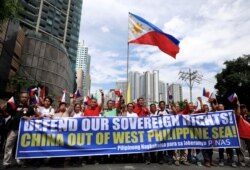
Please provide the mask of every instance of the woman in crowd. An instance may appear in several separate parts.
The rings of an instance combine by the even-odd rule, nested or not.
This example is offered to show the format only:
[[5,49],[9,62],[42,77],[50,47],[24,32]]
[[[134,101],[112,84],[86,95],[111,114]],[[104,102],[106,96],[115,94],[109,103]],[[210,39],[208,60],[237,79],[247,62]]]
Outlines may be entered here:
[[54,108],[51,106],[53,102],[52,98],[47,96],[47,97],[44,98],[43,102],[43,106],[38,106],[37,105],[36,110],[39,114],[40,118],[46,118],[44,117],[51,118],[54,116],[55,112]]
[[79,117],[83,117],[84,115],[84,111],[83,111],[80,103],[76,103],[75,102],[73,111],[69,113],[70,115],[70,117],[76,117],[74,118]]
[[55,113],[54,118],[70,117],[69,116],[69,114],[67,110],[67,104],[64,102],[60,102],[59,104],[58,111]]

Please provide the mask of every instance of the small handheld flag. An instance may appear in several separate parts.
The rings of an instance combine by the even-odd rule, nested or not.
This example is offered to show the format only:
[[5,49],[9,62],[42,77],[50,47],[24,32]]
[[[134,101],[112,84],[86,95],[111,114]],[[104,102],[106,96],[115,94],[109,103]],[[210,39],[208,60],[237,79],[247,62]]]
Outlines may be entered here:
[[9,104],[10,104],[11,107],[14,111],[16,108],[16,106],[13,95],[7,102]]
[[45,96],[45,86],[43,86],[43,87],[40,91],[39,97],[40,97],[44,98]]
[[61,100],[61,102],[66,102],[66,90],[64,90],[63,93]]
[[115,90],[115,95],[119,97],[122,95],[122,90],[121,89],[119,90]]
[[212,92],[209,98],[217,99],[216,98],[215,92]]
[[79,90],[78,88],[74,95],[75,100],[76,99],[80,97],[81,97],[81,95]]
[[88,104],[89,106],[91,102],[91,98],[88,96],[87,95],[84,99],[84,104],[88,106]]
[[37,88],[36,87],[30,90],[30,97],[34,97],[35,93],[36,90],[37,92]]
[[205,90],[205,88],[203,88],[203,96],[209,98],[210,94],[210,92]]
[[236,93],[234,93],[227,98],[231,103],[238,99],[238,97]]

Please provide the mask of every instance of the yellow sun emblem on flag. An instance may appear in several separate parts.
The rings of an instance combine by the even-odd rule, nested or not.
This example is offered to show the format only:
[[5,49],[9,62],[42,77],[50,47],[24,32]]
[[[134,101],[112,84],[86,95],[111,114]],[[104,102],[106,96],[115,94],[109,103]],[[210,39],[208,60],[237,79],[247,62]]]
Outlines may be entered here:
[[143,24],[137,23],[135,24],[133,24],[132,28],[132,32],[135,33],[142,33],[143,30],[142,25]]

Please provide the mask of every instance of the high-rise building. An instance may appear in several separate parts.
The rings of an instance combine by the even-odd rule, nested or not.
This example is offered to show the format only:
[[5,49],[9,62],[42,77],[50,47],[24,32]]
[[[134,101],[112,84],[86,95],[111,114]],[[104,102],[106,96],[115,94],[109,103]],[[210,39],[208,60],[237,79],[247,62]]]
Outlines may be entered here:
[[22,57],[22,53],[25,39],[25,33],[18,24],[18,23],[10,21],[6,21],[1,23],[0,38],[0,98],[5,98],[12,96],[14,91],[18,89],[13,86],[11,86],[11,79],[15,76],[16,76],[20,66],[20,62]]
[[145,80],[145,72],[144,74],[140,76],[140,97],[146,98],[146,93]]
[[138,99],[140,96],[140,89],[141,88],[140,81],[140,73],[138,72],[134,72],[134,99]]
[[89,74],[90,74],[90,67],[91,57],[88,52],[88,48],[89,47],[85,46],[84,41],[82,41],[78,43],[77,56],[76,64],[76,68],[82,68],[84,72],[84,73]]
[[152,91],[153,87],[153,83],[152,74],[150,71],[147,71],[144,73],[145,77],[145,101],[148,106],[153,100],[153,89]]
[[179,84],[170,84],[168,87],[168,95],[171,95],[171,99],[168,101],[178,102],[183,100],[182,90],[182,86]]
[[163,81],[159,81],[159,100],[162,101],[166,101],[167,103],[166,96],[166,85]]
[[131,101],[139,98],[140,96],[140,90],[142,86],[140,83],[140,79],[141,75],[139,72],[135,71],[136,72],[129,72],[129,80],[131,91]]
[[157,103],[161,100],[167,101],[166,100],[166,90],[165,83],[161,82],[159,82],[159,70],[153,70],[153,72],[147,71],[142,74],[141,74],[138,72],[129,72],[129,78],[131,94],[131,98],[130,101],[137,99],[140,97],[142,97],[145,99],[145,103],[148,107],[151,103]]
[[89,96],[90,95],[91,83],[91,78],[90,74],[86,74],[85,76],[84,74],[83,88],[83,95],[85,96]]
[[153,70],[153,102],[154,102],[158,103],[159,101],[159,70]]
[[128,81],[130,85],[130,94],[131,92],[130,97],[130,101],[134,100],[135,98],[135,90],[134,92],[135,86],[135,79],[134,72],[129,72],[128,77]]
[[76,58],[77,54],[77,47],[79,35],[81,16],[82,0],[21,0],[24,9],[21,14],[20,20],[20,24],[25,28],[33,30],[37,33],[41,33],[46,36],[51,37],[57,40],[65,46],[67,50],[72,67],[72,71],[75,71]]
[[74,75],[71,68],[71,63],[68,57],[67,51],[65,47],[57,41],[53,41],[49,38],[43,36],[39,33],[35,33],[34,31],[28,30],[26,34],[24,46],[22,51],[22,55],[21,59],[20,66],[18,73],[21,77],[25,77],[28,81],[35,82],[47,87],[49,94],[55,97],[61,95],[63,90],[67,89],[66,90],[70,92],[73,92]]
[[84,96],[86,96],[90,94],[91,77],[90,74],[90,67],[91,57],[88,53],[88,46],[87,48],[84,44],[84,41],[80,42],[79,42],[78,46],[77,55],[76,66],[77,70],[79,68],[83,70],[84,77],[83,80],[83,87],[82,92]]
[[79,68],[76,68],[76,80],[77,90],[79,90],[81,95],[82,95],[83,87],[84,74],[83,69]]

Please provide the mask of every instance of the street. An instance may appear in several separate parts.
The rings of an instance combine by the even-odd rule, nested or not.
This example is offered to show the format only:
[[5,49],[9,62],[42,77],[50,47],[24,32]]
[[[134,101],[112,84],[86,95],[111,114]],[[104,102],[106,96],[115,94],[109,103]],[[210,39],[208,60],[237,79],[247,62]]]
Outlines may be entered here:
[[[248,166],[244,167],[240,167],[234,168],[229,165],[225,163],[225,167],[214,167],[208,168],[204,166],[200,166],[200,167],[195,164],[191,164],[191,166],[179,165],[181,166],[169,165],[166,163],[161,165],[157,163],[152,163],[149,165],[147,165],[143,163],[117,163],[113,164],[90,164],[84,165],[80,167],[74,167],[70,166],[60,167],[57,168],[48,166],[34,167],[33,166],[25,168],[21,168],[15,167],[9,169],[12,170],[18,170],[22,169],[33,170],[42,170],[61,169],[68,170],[72,169],[77,170],[83,169],[92,170],[167,170],[165,169],[172,170],[180,170],[184,168],[186,169],[184,170],[197,170],[206,169],[221,170],[242,169],[249,169],[249,167]],[[218,152],[214,150],[213,159],[216,163],[218,159]],[[246,157],[246,163],[249,163],[250,161],[249,157]],[[1,164],[3,160],[0,160]],[[236,160],[236,155],[234,157]]]

